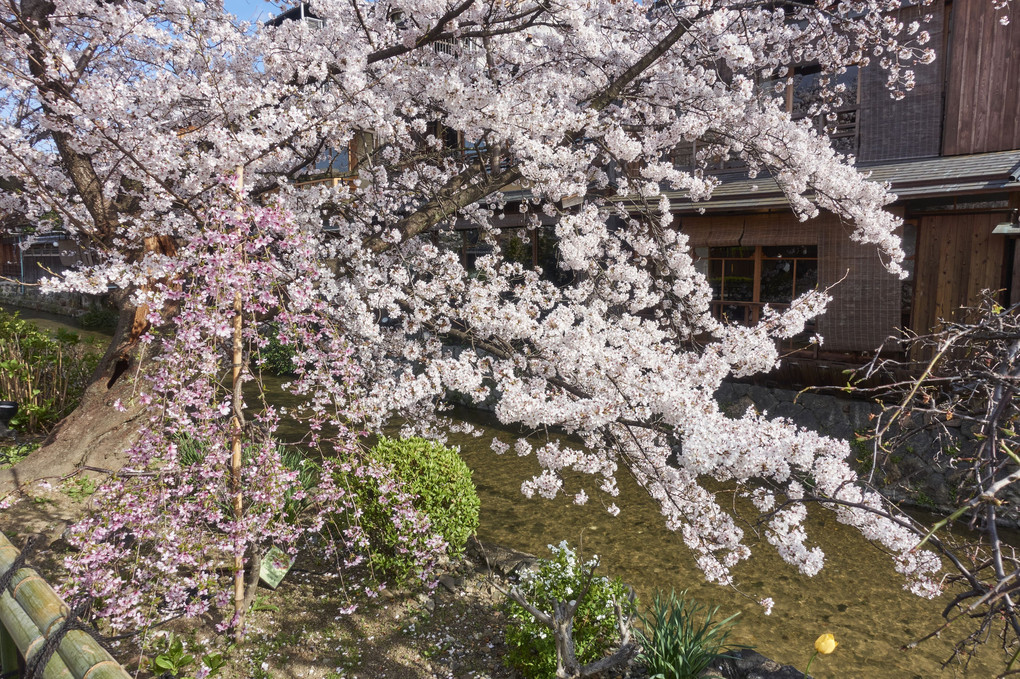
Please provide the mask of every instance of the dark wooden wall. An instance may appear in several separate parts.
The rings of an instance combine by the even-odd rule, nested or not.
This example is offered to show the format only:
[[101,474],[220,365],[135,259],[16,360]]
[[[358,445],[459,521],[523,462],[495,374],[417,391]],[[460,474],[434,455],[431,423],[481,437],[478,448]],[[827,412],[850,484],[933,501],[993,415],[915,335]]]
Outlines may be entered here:
[[20,263],[15,245],[11,243],[0,242],[0,276],[16,279],[20,277],[21,272],[20,267]]
[[[943,156],[997,151],[1020,148],[1020,21],[1016,15],[1007,27],[999,23],[1000,12],[996,12],[992,2],[983,0],[955,0],[950,9],[951,16],[946,97],[946,112],[943,140]],[[1015,15],[1016,3],[1010,3]]]
[[858,159],[862,162],[872,162],[938,156],[941,142],[942,108],[945,61],[943,55],[945,9],[943,0],[934,0],[931,5],[904,6],[896,16],[906,24],[931,13],[933,19],[923,27],[932,35],[930,44],[939,52],[936,61],[931,64],[914,66],[916,86],[899,101],[893,101],[886,85],[888,73],[879,66],[880,57],[872,57],[869,65],[861,69],[860,79],[859,138]]
[[1007,244],[1005,235],[992,235],[993,226],[1002,221],[1002,213],[928,216],[919,220],[916,262],[916,283],[913,307],[912,329],[921,334],[934,327],[940,318],[953,318],[960,307],[973,304],[984,289],[997,290],[1002,286]]
[[840,222],[836,217],[823,212],[813,223],[819,223],[819,287],[834,286],[828,291],[832,299],[825,313],[818,321],[818,330],[824,339],[823,350],[845,352],[873,352],[891,336],[901,324],[901,280],[886,269],[875,245],[864,245],[850,240],[852,226]]

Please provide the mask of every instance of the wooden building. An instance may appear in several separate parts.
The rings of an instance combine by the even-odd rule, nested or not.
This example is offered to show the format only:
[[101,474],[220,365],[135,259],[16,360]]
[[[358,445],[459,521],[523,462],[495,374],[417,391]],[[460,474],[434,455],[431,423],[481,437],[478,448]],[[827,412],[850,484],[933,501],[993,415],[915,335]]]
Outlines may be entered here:
[[[900,102],[891,101],[880,68],[850,69],[845,77],[850,100],[840,111],[833,144],[857,157],[857,165],[875,180],[889,182],[898,199],[890,208],[905,219],[903,238],[910,277],[904,282],[886,272],[875,249],[849,242],[850,227],[828,213],[802,224],[792,215],[774,181],[760,177],[751,182],[737,167],[719,176],[723,182],[709,201],[693,205],[680,194],[671,194],[679,227],[689,234],[715,292],[717,313],[739,321],[755,321],[764,305],[780,306],[808,288],[832,286],[833,303],[814,329],[825,338],[820,358],[852,361],[873,350],[903,326],[922,333],[976,299],[983,289],[1000,290],[1004,302],[1020,302],[1020,251],[1015,236],[994,233],[997,225],[1016,221],[1020,202],[1020,20],[1001,26],[992,3],[981,0],[935,0],[931,6],[904,8],[905,20],[922,11],[935,14],[928,28],[939,57],[933,65],[916,67],[917,87]],[[798,100],[810,100],[811,69],[802,69],[786,98],[795,116]],[[818,375],[804,382],[826,381]]]
[[0,237],[0,280],[13,281],[29,284],[36,284],[42,279],[79,265],[92,263],[92,256],[61,231],[42,236],[30,237],[26,231],[18,228],[10,228],[3,231]]
[[[681,193],[667,191],[676,212],[676,225],[690,235],[701,267],[715,290],[714,311],[737,322],[755,322],[766,304],[779,308],[814,286],[831,289],[833,303],[810,332],[824,336],[823,348],[812,347],[813,372],[785,380],[797,382],[846,381],[841,369],[874,351],[904,326],[921,333],[976,299],[982,290],[1003,290],[1004,301],[1020,301],[1020,252],[1014,236],[993,233],[997,225],[1015,220],[1020,203],[1020,20],[1003,27],[993,4],[987,0],[933,0],[930,4],[906,3],[899,16],[905,23],[932,14],[926,26],[939,58],[932,64],[915,68],[915,88],[901,101],[893,101],[885,85],[886,73],[876,65],[848,69],[839,79],[845,87],[844,101],[828,131],[837,150],[855,155],[858,167],[877,181],[890,183],[898,199],[890,208],[904,218],[903,241],[910,276],[905,282],[888,273],[876,249],[849,241],[850,226],[828,213],[804,223],[795,219],[777,185],[765,176],[750,181],[740,167],[716,168],[722,181],[710,201],[693,204]],[[498,244],[479,240],[479,231],[467,222],[457,223],[457,234],[434,234],[446,246],[460,251],[465,268],[472,270],[476,258],[499,246],[507,258],[541,268],[558,283],[566,275],[556,265],[555,220],[545,217],[535,233],[525,234],[525,218],[508,209]],[[357,174],[357,159],[374,147],[370,133],[361,133],[348,149],[329,153],[311,168],[310,181],[333,180]],[[808,64],[796,66],[783,101],[793,117],[806,116],[820,86],[820,70]],[[429,130],[453,148],[469,154],[472,146],[453,130]],[[296,20],[322,24],[303,3],[270,22]],[[504,193],[509,203],[529,198],[529,192],[512,186]],[[689,164],[699,145],[678,152],[677,164]],[[823,362],[833,368],[827,377],[817,367]]]

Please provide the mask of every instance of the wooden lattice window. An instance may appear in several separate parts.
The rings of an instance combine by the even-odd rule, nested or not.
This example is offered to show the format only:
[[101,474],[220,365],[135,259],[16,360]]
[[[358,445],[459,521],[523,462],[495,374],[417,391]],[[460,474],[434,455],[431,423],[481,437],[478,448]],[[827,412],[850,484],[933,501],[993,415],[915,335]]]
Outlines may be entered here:
[[787,308],[794,298],[816,287],[818,280],[818,257],[816,245],[789,245],[785,246],[738,246],[697,248],[696,253],[699,258],[699,266],[708,279],[713,291],[712,311],[718,318],[745,324],[752,324],[760,321],[762,308],[766,305],[778,309]]

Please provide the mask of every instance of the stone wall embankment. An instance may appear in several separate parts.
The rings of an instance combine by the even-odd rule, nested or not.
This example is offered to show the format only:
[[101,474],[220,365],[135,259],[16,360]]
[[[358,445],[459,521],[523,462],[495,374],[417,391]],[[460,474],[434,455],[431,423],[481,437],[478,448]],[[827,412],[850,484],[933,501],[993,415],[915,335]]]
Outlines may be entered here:
[[[749,407],[773,417],[785,417],[798,425],[823,434],[848,441],[851,448],[851,462],[862,476],[872,474],[873,485],[892,500],[937,512],[950,512],[959,506],[957,494],[968,468],[966,460],[973,456],[980,439],[976,427],[960,422],[950,422],[945,436],[940,442],[931,432],[922,430],[908,437],[899,447],[889,451],[877,450],[870,436],[879,420],[880,407],[869,401],[837,396],[735,383],[724,383],[715,394],[721,408],[731,416],[736,417],[746,412]],[[1020,490],[1007,489],[1000,497],[1013,505],[1020,505]]]
[[102,305],[102,298],[98,296],[67,292],[43,294],[35,287],[8,282],[0,282],[0,306],[25,308],[55,314],[77,317],[92,309]]

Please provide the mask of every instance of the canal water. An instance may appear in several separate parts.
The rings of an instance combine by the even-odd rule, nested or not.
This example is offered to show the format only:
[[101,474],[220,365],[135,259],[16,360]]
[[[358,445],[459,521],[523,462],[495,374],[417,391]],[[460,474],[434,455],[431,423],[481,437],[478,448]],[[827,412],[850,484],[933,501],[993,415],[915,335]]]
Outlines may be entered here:
[[[722,617],[740,611],[734,640],[752,646],[769,658],[804,669],[818,634],[832,632],[840,645],[832,655],[815,659],[811,673],[817,678],[892,679],[931,679],[935,677],[993,677],[1004,669],[993,640],[971,663],[966,672],[956,663],[941,671],[941,663],[950,655],[953,630],[906,652],[899,649],[943,623],[940,613],[951,597],[928,601],[906,592],[887,555],[824,510],[812,507],[807,534],[826,552],[826,565],[820,574],[810,579],[782,561],[762,537],[757,546],[751,525],[743,525],[754,555],[735,569],[736,589],[706,583],[681,538],[666,529],[656,503],[624,472],[619,475],[618,517],[608,515],[593,488],[588,486],[589,504],[576,507],[567,495],[553,500],[523,498],[520,483],[540,471],[534,456],[520,458],[511,451],[498,456],[488,448],[492,436],[513,444],[515,433],[477,411],[458,411],[457,415],[485,428],[486,437],[452,434],[449,443],[458,445],[474,476],[481,500],[479,538],[540,555],[549,555],[547,546],[565,539],[588,554],[599,554],[604,573],[620,576],[637,590],[640,601],[649,604],[656,590],[686,590],[696,601],[719,607]],[[769,596],[776,602],[770,617],[756,600]],[[749,503],[732,503],[737,512],[751,517]]]
[[[941,669],[962,629],[949,629],[941,639],[932,639],[911,650],[902,652],[901,647],[941,625],[940,613],[950,597],[927,602],[902,590],[902,578],[893,571],[889,557],[853,530],[837,522],[828,511],[811,508],[808,534],[826,553],[826,566],[820,574],[809,579],[781,561],[765,540],[755,541],[753,525],[744,525],[754,555],[735,569],[737,585],[734,589],[706,583],[681,539],[665,528],[656,504],[624,473],[619,474],[619,517],[609,516],[592,486],[586,489],[591,499],[586,506],[577,506],[564,496],[555,500],[527,499],[520,493],[521,482],[540,471],[534,456],[520,458],[512,451],[499,456],[490,449],[492,436],[512,445],[520,433],[503,426],[486,413],[461,408],[454,415],[484,430],[484,437],[451,433],[449,443],[457,446],[472,471],[481,501],[479,538],[542,556],[549,554],[547,546],[565,539],[588,555],[599,555],[603,573],[619,576],[636,589],[640,602],[649,603],[655,590],[686,589],[695,600],[719,608],[723,617],[740,612],[733,640],[752,646],[769,658],[804,669],[818,634],[833,633],[840,645],[833,655],[817,658],[812,667],[814,677],[849,679],[931,679],[935,677],[995,677],[1004,667],[993,638],[965,671],[957,662]],[[81,333],[71,320],[46,314],[22,311],[22,315],[53,331],[60,327]],[[267,387],[279,395],[279,405],[293,405],[274,379]],[[769,617],[756,601],[769,595],[776,603]],[[732,503],[738,514],[748,508],[737,499]],[[584,483],[585,479],[571,478],[568,483]]]
[[73,332],[79,335],[83,340],[101,343],[108,343],[112,334],[82,329],[75,318],[24,308],[6,305],[8,306],[0,306],[0,311],[11,313],[17,313],[21,319],[30,321],[42,329],[54,333],[60,330]]

